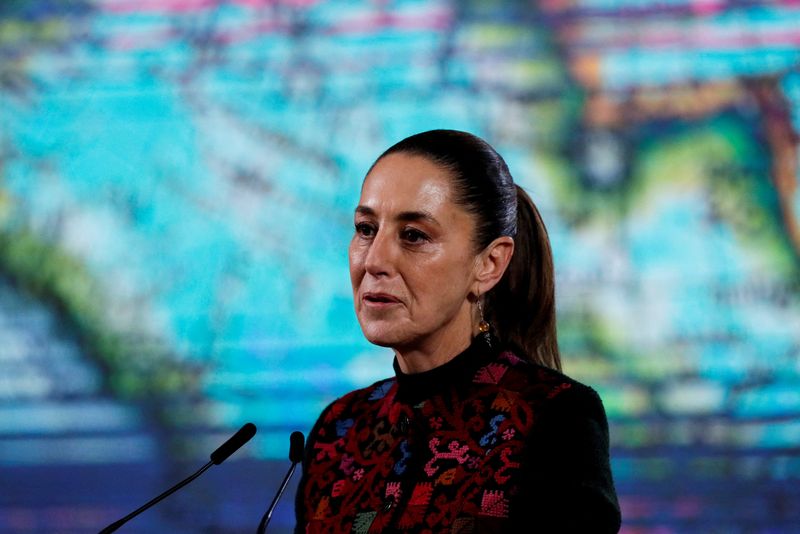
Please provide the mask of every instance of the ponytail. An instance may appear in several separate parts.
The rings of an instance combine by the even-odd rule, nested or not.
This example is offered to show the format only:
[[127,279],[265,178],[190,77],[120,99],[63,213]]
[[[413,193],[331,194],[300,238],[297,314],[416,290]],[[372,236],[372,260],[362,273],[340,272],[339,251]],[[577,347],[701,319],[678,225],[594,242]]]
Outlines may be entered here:
[[557,338],[555,302],[555,287],[553,259],[546,228],[534,203],[523,189],[515,184],[517,201],[517,231],[514,238],[515,248],[511,261],[502,279],[486,296],[486,309],[490,323],[494,325],[500,339],[526,356],[535,363],[561,371],[561,364]]

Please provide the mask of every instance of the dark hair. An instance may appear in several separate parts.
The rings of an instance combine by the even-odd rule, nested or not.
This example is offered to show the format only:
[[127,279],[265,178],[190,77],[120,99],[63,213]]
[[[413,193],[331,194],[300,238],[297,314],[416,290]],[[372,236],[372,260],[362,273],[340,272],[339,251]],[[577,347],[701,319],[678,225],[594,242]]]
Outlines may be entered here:
[[375,162],[392,153],[406,153],[425,157],[448,171],[452,176],[456,203],[475,216],[476,222],[475,244],[479,252],[499,236],[510,236],[514,238],[515,248],[511,261],[501,280],[485,295],[484,308],[485,317],[494,328],[496,336],[505,344],[519,351],[530,360],[545,366],[561,370],[556,329],[554,268],[548,234],[537,208],[525,191],[515,184],[504,160],[488,143],[469,133],[452,130],[432,130],[407,137],[386,150]]

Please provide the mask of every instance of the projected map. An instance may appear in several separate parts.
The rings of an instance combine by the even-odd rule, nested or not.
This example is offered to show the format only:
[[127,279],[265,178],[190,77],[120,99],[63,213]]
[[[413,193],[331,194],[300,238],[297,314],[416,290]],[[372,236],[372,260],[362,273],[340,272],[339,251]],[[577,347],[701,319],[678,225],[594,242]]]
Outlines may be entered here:
[[[610,419],[613,468],[623,514],[623,532],[800,532],[800,198],[797,149],[800,129],[800,4],[788,2],[590,0],[525,2],[189,0],[10,1],[0,3],[0,532],[95,532],[201,466],[208,454],[247,420],[259,427],[258,436],[227,463],[135,523],[146,532],[252,532],[283,475],[291,430],[308,431],[322,408],[336,396],[391,374],[391,353],[364,342],[353,313],[346,254],[360,182],[376,155],[406,135],[433,128],[464,129],[482,136],[495,146],[541,210],[553,243],[558,279],[559,335],[565,372],[599,390]],[[293,506],[288,496],[276,513],[275,531],[290,532]]]

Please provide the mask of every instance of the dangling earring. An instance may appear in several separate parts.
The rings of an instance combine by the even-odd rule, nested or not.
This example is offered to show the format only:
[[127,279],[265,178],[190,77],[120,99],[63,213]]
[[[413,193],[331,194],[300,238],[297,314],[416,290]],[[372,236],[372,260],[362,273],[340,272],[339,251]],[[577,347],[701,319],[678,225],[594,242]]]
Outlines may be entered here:
[[478,299],[477,304],[480,316],[480,321],[478,327],[479,332],[483,337],[489,347],[491,347],[491,343],[490,324],[485,320],[483,310],[482,303]]

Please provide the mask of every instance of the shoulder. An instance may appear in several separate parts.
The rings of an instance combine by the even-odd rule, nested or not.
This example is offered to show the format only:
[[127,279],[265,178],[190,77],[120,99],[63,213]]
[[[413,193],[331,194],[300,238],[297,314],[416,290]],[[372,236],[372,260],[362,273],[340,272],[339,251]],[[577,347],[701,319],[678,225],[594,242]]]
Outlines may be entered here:
[[336,434],[341,434],[344,426],[352,424],[353,420],[362,415],[382,408],[385,403],[393,397],[396,384],[396,380],[392,377],[375,382],[369,386],[351,391],[337,398],[328,404],[322,411],[311,432],[311,436],[318,435],[323,427],[338,426]]
[[521,400],[529,404],[534,404],[548,412],[562,411],[583,413],[588,416],[605,419],[605,412],[601,398],[595,389],[557,370],[540,365],[521,358],[511,351],[503,351],[494,360],[478,370],[476,381],[497,376],[497,385],[506,391],[511,392]]

